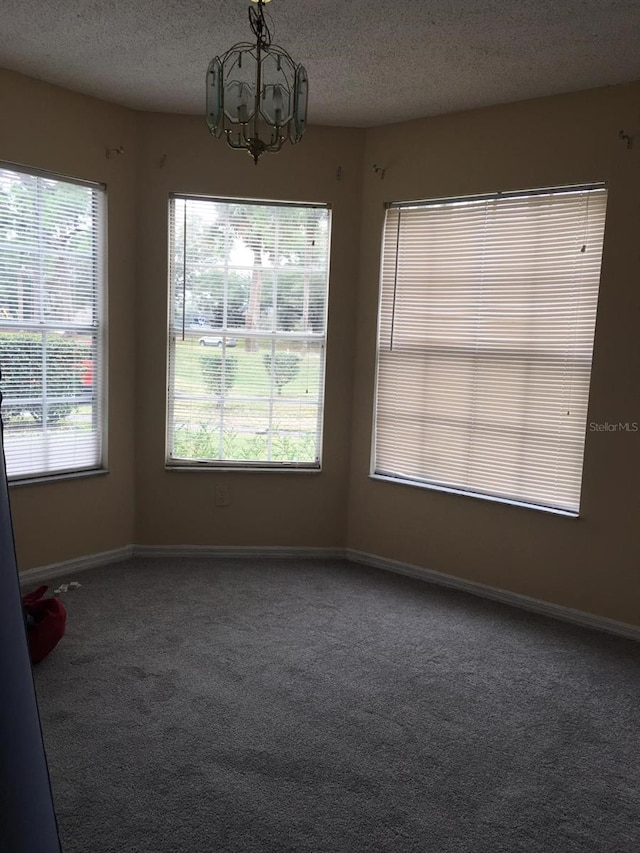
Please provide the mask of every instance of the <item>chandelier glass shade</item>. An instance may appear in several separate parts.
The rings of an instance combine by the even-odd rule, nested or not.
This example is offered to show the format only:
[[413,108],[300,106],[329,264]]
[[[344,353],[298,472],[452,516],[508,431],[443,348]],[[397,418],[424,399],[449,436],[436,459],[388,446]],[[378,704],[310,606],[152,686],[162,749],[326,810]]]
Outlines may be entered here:
[[206,74],[206,114],[209,131],[217,138],[225,137],[230,147],[248,151],[256,164],[263,153],[279,151],[287,139],[293,144],[300,142],[306,127],[308,92],[308,79],[305,67],[296,64],[285,50],[271,43],[271,35],[265,21],[263,10],[265,0],[253,0],[257,5],[249,7],[249,22],[256,39],[255,43],[244,42],[233,45],[226,53],[211,60]]

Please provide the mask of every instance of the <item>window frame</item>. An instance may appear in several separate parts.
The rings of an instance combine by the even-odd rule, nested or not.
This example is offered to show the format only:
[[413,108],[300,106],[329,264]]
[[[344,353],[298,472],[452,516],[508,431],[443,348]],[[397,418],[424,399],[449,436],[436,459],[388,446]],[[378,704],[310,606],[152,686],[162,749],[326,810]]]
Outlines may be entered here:
[[[403,201],[385,202],[381,231],[378,285],[378,305],[376,329],[373,397],[369,469],[368,476],[373,480],[487,501],[551,514],[572,519],[580,519],[581,504],[576,510],[477,491],[452,484],[444,484],[403,475],[376,471],[378,404],[380,392],[380,347],[381,325],[383,321],[383,280],[385,257],[385,239],[387,211],[391,209],[445,205],[457,203],[515,199],[520,198],[598,190],[604,190],[608,195],[608,181],[595,181],[587,184],[569,185],[510,191]],[[595,350],[595,338],[596,330],[594,324],[589,371],[589,385],[585,407],[589,406],[593,354]],[[583,445],[580,476],[581,487],[579,497],[581,497],[584,474],[584,449]],[[598,307],[602,267],[601,256],[596,301],[596,312]],[[605,219],[603,227],[603,244],[606,234],[606,198],[605,194]],[[588,416],[585,423],[585,439],[588,425]]]
[[[95,395],[97,433],[100,450],[97,464],[85,467],[70,467],[53,471],[39,471],[28,474],[7,474],[7,481],[10,488],[67,480],[72,480],[108,474],[108,241],[108,188],[106,183],[76,177],[8,161],[0,160],[0,169],[28,176],[86,188],[94,193],[97,219],[95,223],[96,249],[93,261],[96,271],[95,326],[74,324],[73,331],[95,336],[96,344],[96,361],[94,373],[99,391]],[[66,328],[63,322],[55,320],[33,326],[33,331],[45,333]],[[3,420],[6,456],[7,427]],[[5,327],[0,318],[0,332],[11,329]],[[17,323],[13,326],[24,328],[24,324]],[[7,398],[2,394],[3,408]]]
[[[323,471],[327,347],[332,235],[332,204],[328,202],[318,202],[264,199],[179,192],[168,193],[167,218],[167,319],[165,433],[164,470],[178,472],[292,473],[305,474],[317,474]],[[250,338],[263,339],[272,336],[276,341],[289,339],[296,340],[317,341],[321,343],[320,374],[316,419],[317,459],[315,463],[304,463],[273,461],[263,462],[249,461],[245,464],[240,460],[197,459],[191,460],[171,457],[172,427],[171,341],[174,310],[173,255],[174,248],[173,231],[173,205],[176,200],[192,200],[224,204],[301,209],[319,209],[327,211],[329,220],[324,295],[323,332],[317,333],[252,331],[241,328],[228,327],[210,332],[214,336],[231,336],[243,340]],[[185,320],[183,315],[183,334],[185,330]]]

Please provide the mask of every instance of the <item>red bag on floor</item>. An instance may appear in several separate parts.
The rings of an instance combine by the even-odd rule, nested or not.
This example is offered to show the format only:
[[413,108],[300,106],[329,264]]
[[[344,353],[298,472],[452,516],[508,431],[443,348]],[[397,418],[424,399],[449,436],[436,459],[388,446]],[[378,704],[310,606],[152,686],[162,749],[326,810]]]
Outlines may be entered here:
[[52,597],[48,598],[42,597],[47,590],[47,586],[43,585],[33,592],[24,596],[22,600],[27,626],[27,633],[32,663],[37,663],[50,653],[64,634],[66,621],[66,611],[60,599]]

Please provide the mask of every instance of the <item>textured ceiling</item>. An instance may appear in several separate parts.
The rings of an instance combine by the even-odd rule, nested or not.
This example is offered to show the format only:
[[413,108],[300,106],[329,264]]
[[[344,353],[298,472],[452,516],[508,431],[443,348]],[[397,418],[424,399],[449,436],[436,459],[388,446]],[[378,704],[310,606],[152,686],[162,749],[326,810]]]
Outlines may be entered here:
[[[640,0],[384,0],[275,0],[265,8],[272,20],[273,40],[306,66],[310,77],[309,123],[370,126],[464,109],[640,79]],[[0,0],[0,66],[133,108],[166,112],[201,114],[204,109],[204,75],[209,59],[239,41],[252,40],[247,17],[248,0],[121,0],[47,0],[39,5],[25,0]]]

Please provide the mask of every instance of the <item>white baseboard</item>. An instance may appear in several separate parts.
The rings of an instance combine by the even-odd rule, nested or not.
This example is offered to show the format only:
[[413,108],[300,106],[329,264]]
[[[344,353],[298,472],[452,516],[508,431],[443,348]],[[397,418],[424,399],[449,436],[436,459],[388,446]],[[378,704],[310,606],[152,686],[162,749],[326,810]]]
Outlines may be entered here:
[[331,548],[269,546],[213,546],[201,545],[165,546],[143,546],[135,545],[133,549],[134,556],[149,557],[185,557],[252,558],[256,559],[273,558],[304,558],[345,559],[345,550]]
[[126,546],[121,548],[56,563],[19,572],[19,580],[22,587],[27,586],[45,580],[66,576],[70,574],[129,559],[133,554],[134,546]]
[[454,576],[352,549],[270,546],[203,546],[195,545],[173,546],[148,546],[133,545],[32,569],[19,573],[21,586],[32,585],[48,579],[64,577],[70,574],[129,559],[136,556],[145,557],[199,557],[261,559],[270,558],[289,559],[293,558],[312,559],[345,559],[353,563],[372,567],[408,576],[437,585],[460,590],[480,597],[497,601],[522,609],[581,626],[640,641],[640,627],[588,613]]
[[346,559],[351,562],[373,567],[419,579],[434,584],[463,591],[480,597],[497,601],[522,609],[581,626],[639,641],[640,641],[640,627],[610,619],[542,600],[413,565],[381,557],[352,549],[346,549]]

